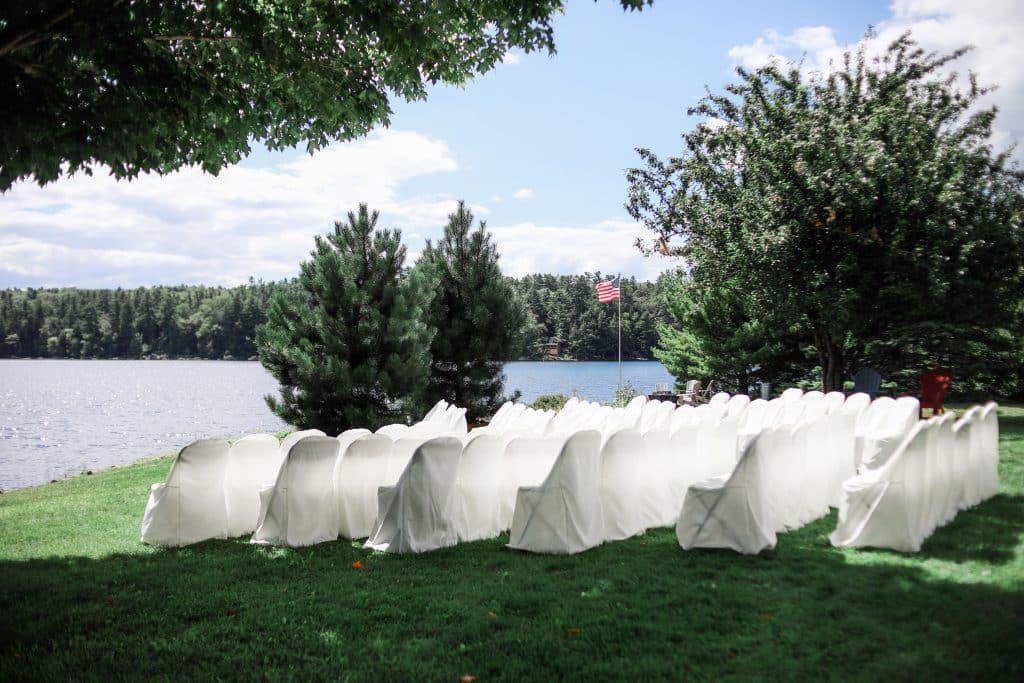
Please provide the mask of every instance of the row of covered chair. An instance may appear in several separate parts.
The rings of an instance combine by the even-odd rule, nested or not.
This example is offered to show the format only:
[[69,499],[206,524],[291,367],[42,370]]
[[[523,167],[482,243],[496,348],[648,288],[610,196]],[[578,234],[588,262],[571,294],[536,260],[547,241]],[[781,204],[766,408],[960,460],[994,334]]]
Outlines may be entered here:
[[[368,538],[367,546],[397,552],[417,552],[496,535],[511,527],[510,546],[544,552],[578,552],[601,542],[626,538],[650,528],[675,524],[682,547],[729,547],[751,553],[775,544],[775,535],[821,517],[843,501],[844,483],[858,473],[880,471],[892,460],[917,411],[916,399],[880,399],[788,390],[772,402],[718,393],[707,405],[680,407],[639,397],[622,409],[572,399],[557,413],[506,403],[487,426],[466,432],[464,411],[439,402],[416,426],[390,425],[376,431],[350,430],[333,439],[316,432],[297,433],[280,445],[270,436],[247,437],[227,448],[222,478],[224,525],[218,521],[216,450],[227,447],[199,441],[182,450],[165,485],[155,485],[143,523],[143,541],[171,546],[254,531],[253,542],[298,546],[339,538]],[[178,488],[176,504],[163,503],[161,490]],[[240,477],[241,463],[256,460],[262,463]],[[193,512],[181,517],[182,504]]]
[[970,508],[995,495],[999,489],[997,404],[991,402],[983,406],[972,406],[959,420],[949,412],[916,423],[895,448],[891,456],[877,467],[865,468],[858,475],[844,482],[844,498],[840,508],[837,528],[830,536],[830,542],[839,547],[879,547],[915,553],[935,529],[951,521],[959,511]]

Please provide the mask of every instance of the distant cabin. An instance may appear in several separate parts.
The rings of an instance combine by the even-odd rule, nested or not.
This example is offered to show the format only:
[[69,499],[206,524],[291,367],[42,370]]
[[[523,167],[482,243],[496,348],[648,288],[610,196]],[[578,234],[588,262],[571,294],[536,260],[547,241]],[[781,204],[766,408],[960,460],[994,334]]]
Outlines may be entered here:
[[566,341],[556,337],[551,337],[543,346],[543,359],[558,359],[562,357],[566,349]]

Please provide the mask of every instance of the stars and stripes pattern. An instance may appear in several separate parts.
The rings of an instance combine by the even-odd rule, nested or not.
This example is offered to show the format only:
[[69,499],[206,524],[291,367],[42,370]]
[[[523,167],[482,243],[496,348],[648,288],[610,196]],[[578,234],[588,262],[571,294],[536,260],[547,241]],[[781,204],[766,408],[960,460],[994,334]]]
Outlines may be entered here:
[[599,282],[596,286],[596,290],[599,303],[607,303],[620,299],[620,276],[618,275],[613,278]]

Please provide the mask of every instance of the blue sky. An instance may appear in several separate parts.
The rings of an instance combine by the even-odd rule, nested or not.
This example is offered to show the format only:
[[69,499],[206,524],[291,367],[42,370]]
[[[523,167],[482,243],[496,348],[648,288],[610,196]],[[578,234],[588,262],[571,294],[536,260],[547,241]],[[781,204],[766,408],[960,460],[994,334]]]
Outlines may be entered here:
[[439,236],[456,199],[465,199],[495,235],[506,273],[616,271],[648,280],[677,263],[661,257],[644,258],[630,245],[645,233],[625,213],[625,169],[638,163],[635,147],[647,147],[663,156],[679,152],[681,134],[694,125],[684,112],[710,88],[716,92],[733,79],[736,65],[756,66],[772,56],[804,60],[807,69],[822,69],[874,24],[885,42],[908,28],[928,48],[943,51],[971,42],[978,48],[955,66],[979,72],[983,82],[1001,85],[988,103],[1001,106],[996,143],[1003,146],[1020,139],[1024,116],[1024,78],[1019,71],[1024,4],[1013,0],[897,0],[893,2],[765,2],[660,0],[640,13],[624,13],[615,0],[569,0],[566,13],[554,21],[558,54],[511,54],[503,65],[461,88],[437,86],[423,102],[395,102],[391,126],[354,143],[336,144],[312,157],[297,151],[274,153],[261,150],[215,179],[190,169],[168,177],[116,182],[103,175],[65,179],[42,189],[23,183],[0,198],[0,287],[51,286],[103,287],[185,283],[236,284],[252,276],[269,280],[293,276],[313,245],[313,238],[363,200],[382,211],[382,224],[402,228],[414,256],[426,238]]

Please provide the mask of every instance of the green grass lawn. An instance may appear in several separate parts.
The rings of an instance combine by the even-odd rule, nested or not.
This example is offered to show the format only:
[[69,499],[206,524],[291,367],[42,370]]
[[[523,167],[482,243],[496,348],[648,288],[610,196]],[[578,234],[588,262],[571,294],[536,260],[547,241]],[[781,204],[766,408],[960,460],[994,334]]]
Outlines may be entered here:
[[185,679],[290,679],[456,681],[466,674],[489,680],[861,679],[871,681],[942,679],[1024,681],[1024,407],[1001,409],[1001,494],[939,529],[916,555],[835,549],[827,541],[836,513],[796,532],[780,535],[777,548],[752,558],[727,551],[681,551],[670,528],[573,556],[533,556],[504,548],[505,539],[467,544],[419,556],[391,556],[364,551],[359,543],[336,542],[298,550],[261,548],[242,540],[214,541],[174,551],[141,546],[138,528],[150,485],[166,477],[168,457],[0,496],[0,680]]

